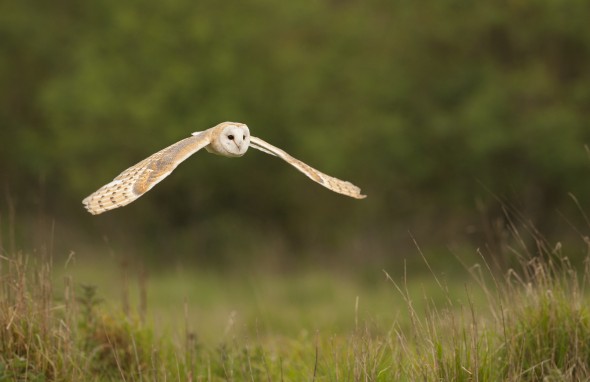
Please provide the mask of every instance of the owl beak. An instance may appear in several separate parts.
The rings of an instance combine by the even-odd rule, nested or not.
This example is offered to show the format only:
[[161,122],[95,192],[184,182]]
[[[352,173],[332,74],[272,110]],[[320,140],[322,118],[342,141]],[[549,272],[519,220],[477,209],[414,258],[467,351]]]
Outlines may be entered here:
[[240,136],[236,136],[233,141],[234,143],[238,148],[239,149],[241,149],[241,147],[244,141]]

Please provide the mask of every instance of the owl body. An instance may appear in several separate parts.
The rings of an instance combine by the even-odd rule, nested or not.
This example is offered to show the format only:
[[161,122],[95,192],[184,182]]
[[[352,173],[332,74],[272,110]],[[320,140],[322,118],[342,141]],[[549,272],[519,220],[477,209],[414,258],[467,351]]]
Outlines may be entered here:
[[84,207],[92,214],[99,214],[129,204],[147,192],[171,173],[179,164],[198,151],[202,149],[214,154],[227,157],[241,157],[252,147],[265,153],[281,158],[314,181],[335,192],[358,199],[367,197],[360,193],[360,189],[351,183],[329,176],[291,156],[284,151],[256,137],[251,136],[247,125],[234,122],[225,122],[204,131],[192,133],[192,135],[161,150],[124,171],[113,180],[83,200]]

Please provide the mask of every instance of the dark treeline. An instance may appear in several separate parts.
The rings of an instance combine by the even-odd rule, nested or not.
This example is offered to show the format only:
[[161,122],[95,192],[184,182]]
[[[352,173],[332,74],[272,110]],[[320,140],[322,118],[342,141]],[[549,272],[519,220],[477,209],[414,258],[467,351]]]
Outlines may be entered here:
[[[115,245],[158,258],[188,255],[222,264],[245,252],[244,263],[256,256],[323,253],[344,257],[395,256],[394,244],[407,240],[407,230],[416,233],[419,241],[441,245],[470,231],[475,240],[485,239],[477,222],[502,214],[495,197],[504,200],[549,232],[555,212],[572,210],[571,192],[587,208],[590,201],[590,161],[585,145],[590,142],[590,2],[582,0],[541,1],[292,1],[259,0],[238,2],[180,0],[160,1],[46,1],[4,1],[0,7],[0,172],[3,212],[13,207],[23,222],[56,221],[57,236],[101,249],[104,235]],[[237,161],[199,153],[145,197],[125,208],[95,218],[85,213],[80,201],[127,167],[178,139],[226,120],[248,123],[252,132],[323,171],[358,184],[369,197],[360,202],[327,192],[278,160],[253,151]]]

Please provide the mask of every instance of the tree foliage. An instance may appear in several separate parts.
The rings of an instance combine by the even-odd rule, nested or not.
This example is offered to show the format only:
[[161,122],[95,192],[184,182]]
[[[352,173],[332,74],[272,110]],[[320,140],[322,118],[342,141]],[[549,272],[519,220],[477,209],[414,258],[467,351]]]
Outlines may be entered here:
[[[113,1],[42,3],[26,0],[0,4],[0,181],[18,198],[18,207],[25,211],[41,211],[73,225],[151,243],[160,250],[173,240],[172,252],[197,247],[200,254],[235,252],[249,242],[253,251],[266,251],[256,244],[259,238],[277,237],[270,247],[350,247],[351,234],[364,244],[385,241],[397,225],[431,227],[451,221],[466,224],[473,220],[474,200],[489,190],[511,202],[520,203],[524,213],[542,221],[548,212],[566,205],[569,191],[588,203],[590,162],[584,147],[590,140],[590,4],[583,0],[472,2],[458,1],[315,1],[281,2],[262,0],[239,2],[190,1]],[[358,203],[323,191],[274,159],[255,152],[236,162],[200,154],[142,200],[124,210],[91,222],[81,209],[80,200],[133,163],[194,131],[204,129],[226,120],[246,122],[254,133],[326,172],[359,184],[370,198]]]

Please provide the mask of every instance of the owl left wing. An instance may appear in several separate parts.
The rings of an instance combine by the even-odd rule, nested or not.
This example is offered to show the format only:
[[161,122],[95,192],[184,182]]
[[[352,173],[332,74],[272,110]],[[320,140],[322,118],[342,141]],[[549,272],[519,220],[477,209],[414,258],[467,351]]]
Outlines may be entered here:
[[341,180],[323,173],[316,169],[293,157],[284,151],[272,145],[257,137],[251,136],[250,139],[250,147],[254,148],[271,155],[277,156],[293,166],[298,170],[314,181],[327,188],[335,192],[358,199],[362,199],[366,197],[366,195],[362,195],[360,188],[349,182]]
[[175,143],[159,151],[124,171],[111,181],[83,200],[84,207],[91,213],[96,215],[129,204],[144,194],[169,175],[183,161],[210,143],[210,137],[207,130]]

